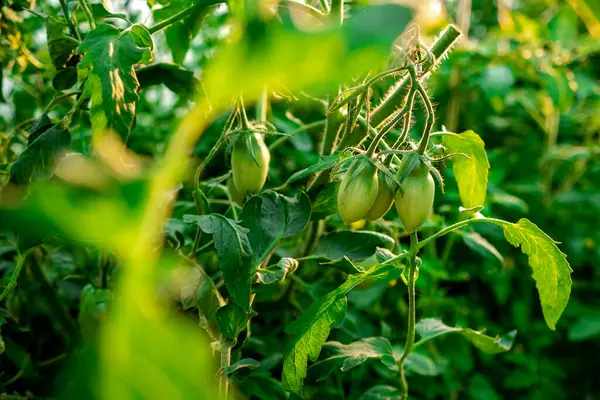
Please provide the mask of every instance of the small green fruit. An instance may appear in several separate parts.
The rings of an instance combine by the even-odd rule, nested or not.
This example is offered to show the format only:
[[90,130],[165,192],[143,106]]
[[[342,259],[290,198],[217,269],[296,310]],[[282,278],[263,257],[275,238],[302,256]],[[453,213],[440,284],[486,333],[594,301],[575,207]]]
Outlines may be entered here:
[[[238,139],[235,143],[232,151],[231,158],[233,177],[233,181],[238,192],[243,196],[246,192],[257,193],[261,190],[266,181],[270,159],[270,153],[262,137],[259,133],[253,133],[249,135]],[[252,148],[252,153],[248,150]]]
[[[365,217],[373,205],[377,197],[378,189],[378,184],[377,169],[371,164],[361,160],[357,160],[351,165],[341,183],[339,190],[337,199],[338,203],[338,210],[343,221],[347,225],[357,221]],[[352,178],[357,168],[362,168],[356,177]]]
[[423,165],[418,165],[402,183],[402,187],[404,190],[404,195],[400,191],[396,191],[395,204],[397,211],[407,233],[412,233],[422,225],[427,219],[431,212],[434,200],[435,192],[435,185],[433,177],[427,168]]

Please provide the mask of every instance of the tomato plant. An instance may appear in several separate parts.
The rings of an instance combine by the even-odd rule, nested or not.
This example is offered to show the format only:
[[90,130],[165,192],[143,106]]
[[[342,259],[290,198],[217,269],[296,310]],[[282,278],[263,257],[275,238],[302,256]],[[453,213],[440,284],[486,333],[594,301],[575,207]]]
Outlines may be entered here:
[[[570,262],[590,272],[596,243],[598,152],[597,14],[581,7],[538,0],[525,4],[475,1],[429,2],[423,6],[340,1],[296,2],[157,0],[130,2],[0,0],[0,271],[0,355],[2,396],[108,399],[286,398],[425,399],[569,398],[567,391],[594,399],[593,375],[580,365],[588,350],[575,345],[599,335],[595,279],[572,286]],[[554,353],[569,353],[559,362],[552,359]],[[585,384],[573,385],[573,379],[585,376]]]

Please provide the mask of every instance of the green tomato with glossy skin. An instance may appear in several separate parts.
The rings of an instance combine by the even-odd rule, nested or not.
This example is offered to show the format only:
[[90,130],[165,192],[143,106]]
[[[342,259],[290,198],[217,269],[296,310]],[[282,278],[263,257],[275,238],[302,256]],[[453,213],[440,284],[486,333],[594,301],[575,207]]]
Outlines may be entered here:
[[[270,153],[262,137],[259,133],[253,133],[245,137],[237,139],[233,147],[231,158],[233,177],[233,181],[239,193],[244,196],[246,192],[257,193],[261,190],[266,181],[270,159]],[[252,153],[248,150],[252,148]]]
[[404,190],[404,195],[400,191],[396,191],[395,204],[397,211],[407,233],[412,233],[422,225],[428,218],[432,210],[435,194],[435,182],[429,170],[423,165],[418,165],[404,181],[401,186]]
[[370,221],[374,221],[379,219],[383,217],[391,208],[394,202],[394,195],[392,189],[390,189],[385,179],[385,176],[380,171],[378,178],[378,191],[376,199],[371,208],[365,216],[366,219]]
[[[361,160],[357,160],[351,165],[343,179],[339,188],[337,200],[339,213],[346,225],[353,223],[365,217],[373,205],[377,197],[378,189],[378,182],[377,169],[371,164]],[[357,175],[353,178],[355,171],[360,167],[363,162],[364,166]]]

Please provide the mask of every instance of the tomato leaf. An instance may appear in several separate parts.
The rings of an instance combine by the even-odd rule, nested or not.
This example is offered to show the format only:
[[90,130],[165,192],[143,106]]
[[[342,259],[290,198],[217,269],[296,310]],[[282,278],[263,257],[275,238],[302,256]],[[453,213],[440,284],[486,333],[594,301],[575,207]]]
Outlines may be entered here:
[[247,229],[249,242],[253,251],[252,265],[256,267],[263,261],[279,240],[296,235],[304,229],[310,219],[311,211],[310,200],[306,194],[301,192],[294,198],[287,197],[272,191],[268,191],[253,197],[245,204],[240,217],[241,225]]
[[286,327],[286,333],[293,335],[292,339],[287,345],[284,354],[282,381],[285,389],[300,395],[302,390],[303,380],[306,376],[308,359],[316,361],[333,325],[341,323],[344,317],[347,303],[346,294],[360,283],[367,279],[385,279],[391,274],[395,273],[397,269],[390,265],[378,265],[363,273],[349,276],[345,283],[312,304],[301,316]]
[[121,19],[127,21],[126,15],[122,13],[112,13],[106,9],[102,3],[93,3],[89,5],[95,20],[101,20],[111,18]]
[[77,40],[62,32],[67,28],[53,17],[46,18],[46,30],[48,49],[53,65],[58,69],[64,68],[74,56],[78,44]]
[[292,175],[287,180],[282,187],[285,187],[293,183],[308,177],[313,174],[321,171],[329,169],[334,167],[338,161],[341,153],[335,153],[330,155],[325,156],[321,156],[321,159],[314,164],[309,167],[302,170],[296,172]]
[[549,328],[554,330],[557,322],[565,308],[570,296],[572,280],[570,275],[572,270],[566,259],[566,255],[559,250],[557,243],[529,220],[522,218],[515,224],[504,222],[500,223],[504,231],[504,236],[513,246],[518,247],[528,256],[529,264],[533,271],[533,275],[539,294],[545,320]]
[[488,171],[490,167],[484,147],[484,143],[476,133],[472,131],[467,131],[460,134],[444,133],[442,135],[443,144],[450,153],[464,153],[469,157],[459,156],[453,158],[453,170],[458,186],[459,193],[462,203],[465,208],[470,208],[483,205],[485,200],[488,178]]
[[137,92],[139,84],[134,71],[133,66],[140,63],[149,63],[153,57],[153,43],[150,34],[146,28],[141,25],[133,25],[124,31],[108,24],[99,24],[96,29],[90,32],[79,46],[78,51],[85,54],[78,65],[79,69],[91,68],[85,90],[91,95],[92,103],[91,116],[93,132],[101,134],[108,130],[113,130],[120,135],[123,139],[127,139],[134,121],[136,104],[139,99]]
[[440,319],[434,318],[427,318],[418,322],[416,326],[416,332],[422,338],[415,344],[417,346],[422,344],[437,337],[451,333],[457,333],[461,335],[471,342],[476,347],[485,353],[490,354],[495,354],[508,351],[512,348],[516,335],[516,331],[514,330],[502,336],[491,337],[483,334],[483,331],[476,331],[469,328],[455,327],[451,327],[444,324]]
[[149,66],[136,69],[135,72],[139,81],[140,90],[155,85],[163,84],[173,92],[180,95],[192,95],[199,82],[194,76],[193,71],[184,68],[173,64],[165,63],[157,63]]
[[236,340],[238,336],[247,326],[249,319],[248,313],[234,302],[229,302],[229,303],[217,310],[216,317],[221,333],[225,338],[232,340]]
[[197,224],[203,232],[213,235],[216,250],[227,289],[235,302],[245,310],[249,310],[250,304],[250,289],[252,249],[248,236],[249,230],[241,226],[235,221],[218,214],[211,214],[206,216],[190,215],[184,215],[184,222]]
[[179,286],[180,300],[182,304],[182,309],[187,310],[193,308],[197,308],[199,317],[199,323],[200,327],[207,331],[213,339],[218,339],[217,320],[217,311],[226,304],[211,278],[206,273],[200,266],[193,263],[191,267],[178,271],[176,276]]
[[[47,179],[52,176],[57,161],[69,147],[71,143],[71,136],[68,130],[60,130],[55,126],[49,126],[41,122],[44,116],[33,126],[29,139],[29,145],[25,150],[12,165],[10,172],[10,182],[18,184],[27,184],[36,179]],[[38,123],[42,124],[38,128]]]
[[52,81],[52,85],[57,91],[61,91],[66,90],[70,88],[77,83],[77,69],[73,67],[68,67],[57,72]]
[[280,259],[278,263],[274,265],[272,265],[265,269],[261,269],[257,270],[256,274],[257,282],[264,284],[270,284],[280,282],[284,280],[288,276],[295,272],[298,267],[299,263],[296,259],[285,257]]
[[353,261],[361,261],[375,254],[378,248],[391,248],[395,243],[393,238],[381,233],[369,231],[338,231],[322,236],[314,252],[314,256],[321,256],[333,260],[337,260],[346,257]]
[[201,1],[185,0],[172,0],[164,7],[153,10],[153,16],[156,22],[162,21],[174,15],[195,4],[202,4],[202,7],[195,7],[190,15],[181,20],[177,21],[165,29],[165,34],[167,45],[171,51],[173,61],[178,64],[182,64],[189,49],[192,40],[199,32],[202,22],[207,15],[210,7],[221,2],[218,0],[205,0]]
[[387,367],[392,369],[396,367],[392,346],[387,338],[381,337],[370,337],[345,345],[339,342],[326,342],[321,350],[328,356],[314,364],[308,370],[310,375],[316,377],[318,381],[325,380],[333,371],[338,370],[345,372],[371,359],[379,360]]

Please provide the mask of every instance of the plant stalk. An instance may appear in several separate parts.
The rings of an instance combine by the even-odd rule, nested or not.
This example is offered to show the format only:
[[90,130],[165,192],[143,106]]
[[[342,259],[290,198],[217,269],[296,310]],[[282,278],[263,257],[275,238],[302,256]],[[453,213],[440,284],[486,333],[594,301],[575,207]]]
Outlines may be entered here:
[[167,27],[180,20],[185,18],[193,13],[198,9],[209,7],[216,4],[220,3],[220,1],[208,0],[205,2],[201,2],[197,3],[162,21],[148,28],[148,31],[153,34]]
[[401,398],[404,400],[408,398],[408,383],[405,376],[404,364],[408,356],[412,351],[414,346],[415,338],[416,315],[415,302],[416,258],[418,251],[418,242],[417,233],[416,231],[410,234],[410,258],[408,282],[408,305],[409,309],[408,314],[408,321],[407,336],[403,352],[397,364],[399,369],[402,393]]
[[68,25],[71,35],[79,40],[81,40],[80,34],[79,33],[73,23],[65,0],[60,0],[60,5]]
[[[405,97],[409,89],[409,78],[405,77],[396,87],[380,104],[373,112],[371,119],[371,123],[375,126],[379,125],[382,121],[386,119],[388,115],[392,114]],[[459,30],[454,26],[450,25],[440,35],[431,48],[431,52],[435,57],[438,63],[457,41],[461,34]],[[433,66],[425,64],[424,67],[427,71]]]
[[228,343],[226,339],[222,339],[221,344],[222,345],[220,361],[220,366],[222,371],[219,382],[219,399],[223,400],[227,400],[228,398],[229,381],[223,369],[230,366],[231,358],[231,350],[232,346]]
[[79,3],[89,24],[90,24],[90,29],[93,30],[96,28],[96,23],[90,8],[89,7],[86,0],[79,0]]

